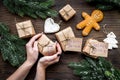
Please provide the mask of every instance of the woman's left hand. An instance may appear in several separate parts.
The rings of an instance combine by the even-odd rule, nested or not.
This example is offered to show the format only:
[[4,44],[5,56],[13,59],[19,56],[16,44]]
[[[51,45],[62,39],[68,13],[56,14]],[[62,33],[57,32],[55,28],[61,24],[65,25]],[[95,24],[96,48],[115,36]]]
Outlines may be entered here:
[[39,52],[38,51],[38,45],[37,47],[38,43],[36,40],[42,36],[42,33],[41,33],[39,34],[38,34],[31,38],[30,40],[26,45],[27,56],[27,60],[26,61],[31,64],[33,65],[36,61],[37,61]]

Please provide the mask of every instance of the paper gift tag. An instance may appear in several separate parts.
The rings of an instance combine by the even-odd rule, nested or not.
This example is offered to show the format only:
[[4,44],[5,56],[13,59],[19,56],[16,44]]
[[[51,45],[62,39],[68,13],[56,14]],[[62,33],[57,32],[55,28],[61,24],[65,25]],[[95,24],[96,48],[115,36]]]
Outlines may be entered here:
[[91,45],[90,54],[90,55],[103,57],[107,57],[108,55],[108,44],[103,42],[95,42],[97,43],[91,42],[90,45],[91,43],[90,47]]
[[52,18],[47,18],[45,21],[44,28],[44,32],[47,33],[55,33],[55,32],[59,31],[60,27],[57,23],[56,24]]
[[108,44],[103,42],[99,42],[98,40],[92,39],[88,39],[86,43],[85,44],[84,48],[83,49],[84,54],[94,58],[96,58],[100,56],[101,57],[107,57],[108,55]]
[[73,38],[69,40],[68,41],[66,45],[66,49],[65,47],[66,51],[70,51],[81,52],[82,44],[82,38]]

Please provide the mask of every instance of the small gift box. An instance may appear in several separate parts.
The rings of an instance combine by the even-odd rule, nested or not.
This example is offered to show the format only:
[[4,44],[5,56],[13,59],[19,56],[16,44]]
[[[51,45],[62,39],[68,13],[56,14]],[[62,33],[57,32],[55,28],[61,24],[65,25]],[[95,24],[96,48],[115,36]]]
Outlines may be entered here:
[[75,36],[71,27],[69,27],[55,34],[57,39],[58,39],[59,43],[60,43],[63,50],[64,51],[66,51],[66,45],[68,41],[72,38],[75,38]]
[[76,12],[68,3],[66,6],[62,8],[59,12],[61,16],[62,16],[65,21],[67,21],[71,18],[76,14]]
[[50,56],[56,53],[56,44],[52,41],[44,34],[38,39],[38,46],[39,52],[45,56]]
[[103,42],[100,42],[94,39],[91,39],[87,40],[87,41],[84,48],[83,47],[83,52],[85,52],[85,54],[89,55],[96,58],[96,57],[100,56],[101,57],[107,57],[108,55],[108,44]]
[[70,51],[81,52],[82,44],[82,38],[73,38],[69,40],[66,45],[66,51]]
[[35,35],[35,31],[33,26],[31,20],[29,20],[27,21],[21,22],[16,24],[16,29],[17,27],[18,34],[20,38],[26,38],[31,37]]

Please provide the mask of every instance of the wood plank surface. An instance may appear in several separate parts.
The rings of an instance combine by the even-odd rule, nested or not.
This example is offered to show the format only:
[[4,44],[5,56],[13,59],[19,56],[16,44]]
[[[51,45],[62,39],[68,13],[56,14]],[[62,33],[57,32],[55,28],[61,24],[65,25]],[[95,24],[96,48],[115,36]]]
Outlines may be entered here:
[[[79,80],[79,77],[73,75],[73,73],[71,69],[67,66],[69,62],[77,62],[82,60],[83,59],[83,55],[81,53],[69,52],[63,52],[63,53],[61,57],[60,62],[59,62],[56,64],[49,66],[46,71],[46,79],[49,80]],[[82,35],[81,34],[82,30],[77,30],[75,27],[77,23],[83,20],[83,19],[81,16],[81,12],[85,11],[86,12],[89,14],[95,9],[94,7],[90,6],[83,0],[56,0],[56,3],[54,7],[58,12],[64,5],[69,4],[75,9],[77,13],[72,19],[67,22],[63,21],[61,24],[61,30],[69,26],[71,26],[74,32],[76,37],[80,37],[81,39]],[[16,34],[17,34],[17,32],[15,24],[15,17],[19,23],[20,22],[26,20],[32,20],[33,24],[35,28],[37,34],[38,33],[43,32],[44,20],[39,19],[41,18],[35,19],[33,19],[29,17],[22,17],[24,18],[17,16],[19,15],[12,14],[4,7],[1,0],[0,1],[0,22],[2,22],[6,23],[9,27],[11,31],[11,33]],[[120,42],[120,12],[116,11],[104,11],[104,19],[100,24],[102,27],[104,24],[108,24],[107,29],[109,32],[112,31],[116,34],[118,42]],[[17,69],[16,67],[12,67],[8,62],[4,62],[0,53],[0,80],[4,80],[9,76]],[[109,55],[107,59],[108,60],[112,62],[114,66],[120,69],[120,44],[118,44],[119,48],[118,49],[114,49],[109,51]],[[103,29],[102,29],[99,31],[92,30],[89,36],[82,38],[84,39],[83,44],[85,44],[85,41],[89,38],[94,38],[101,41],[107,36],[103,33]],[[36,64],[35,64],[28,75],[26,79],[27,80],[33,80],[35,76],[36,70]],[[48,37],[54,41],[56,40],[55,35],[53,34],[47,34]],[[62,19],[59,14],[58,17],[54,18],[56,23],[57,22],[58,22]]]

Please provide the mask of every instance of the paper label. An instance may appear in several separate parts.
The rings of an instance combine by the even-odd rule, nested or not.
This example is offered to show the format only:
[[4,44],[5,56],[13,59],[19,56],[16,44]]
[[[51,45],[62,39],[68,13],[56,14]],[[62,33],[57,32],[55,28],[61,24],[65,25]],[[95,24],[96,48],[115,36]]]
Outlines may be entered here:
[[69,40],[67,41],[69,42],[67,42],[65,50],[68,51],[70,51],[81,52],[82,44],[82,38],[73,38]]
[[90,55],[99,56],[103,57],[107,57],[108,55],[108,44],[101,42],[96,42],[98,43],[94,43],[90,45],[92,46],[90,50]]

